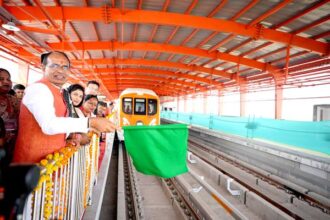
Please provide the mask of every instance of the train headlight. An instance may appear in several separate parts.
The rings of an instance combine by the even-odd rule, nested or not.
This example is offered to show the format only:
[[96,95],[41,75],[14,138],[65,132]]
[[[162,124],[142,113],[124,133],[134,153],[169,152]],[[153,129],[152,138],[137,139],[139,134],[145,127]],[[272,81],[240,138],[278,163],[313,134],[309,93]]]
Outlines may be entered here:
[[141,121],[137,121],[136,124],[137,126],[142,125],[143,125],[143,122]]
[[149,124],[150,125],[156,125],[156,119],[154,117],[154,120],[153,118]]
[[129,120],[124,117],[123,120],[123,125],[130,125],[130,124]]

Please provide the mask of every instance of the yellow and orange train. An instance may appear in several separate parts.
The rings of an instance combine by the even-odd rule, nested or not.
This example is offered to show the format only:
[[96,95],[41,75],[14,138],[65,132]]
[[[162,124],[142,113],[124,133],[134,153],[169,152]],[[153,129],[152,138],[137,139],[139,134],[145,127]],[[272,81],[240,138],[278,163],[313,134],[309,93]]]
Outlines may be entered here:
[[129,88],[124,90],[121,94],[119,98],[119,126],[134,125],[160,125],[160,102],[159,98],[155,92],[151,90],[139,88]]

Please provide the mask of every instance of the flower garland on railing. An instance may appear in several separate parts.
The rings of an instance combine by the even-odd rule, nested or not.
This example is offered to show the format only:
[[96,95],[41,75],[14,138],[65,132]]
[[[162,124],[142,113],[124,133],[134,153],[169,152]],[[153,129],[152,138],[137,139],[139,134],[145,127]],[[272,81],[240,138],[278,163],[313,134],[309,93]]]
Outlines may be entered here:
[[[41,190],[42,185],[45,184],[45,193],[43,213],[45,219],[49,219],[52,214],[54,194],[55,190],[57,186],[54,185],[54,180],[53,176],[56,171],[68,164],[69,158],[78,150],[73,147],[66,147],[57,152],[47,155],[46,159],[41,160],[40,165],[42,168],[42,174],[39,181],[38,185],[35,190]],[[62,181],[62,186],[59,193],[59,200],[64,198],[63,202],[58,204],[55,208],[55,212],[53,215],[58,213],[60,210],[59,206],[63,206],[63,212],[58,214],[60,219],[63,219],[66,212],[67,199],[66,199],[66,190],[67,184],[63,184],[67,181],[65,175],[58,181]]]
[[[68,204],[70,199],[68,193],[69,192],[71,171],[70,166],[70,160],[75,152],[79,149],[74,146],[70,146],[68,145],[57,152],[47,155],[45,159],[41,160],[39,164],[42,171],[38,185],[35,189],[32,199],[34,208],[35,205],[41,206],[42,214],[43,218],[48,219],[54,218],[57,219],[62,219],[66,218]],[[85,147],[85,171],[83,195],[83,205],[86,209],[86,205],[90,202],[91,194],[91,187],[94,180],[90,180],[97,174],[97,166],[98,144],[99,144],[97,135],[89,132],[88,136],[92,139],[90,145]],[[36,216],[36,213],[32,214]]]
[[[92,154],[93,156],[93,151],[98,143],[99,142],[95,141],[98,137],[95,133],[89,132],[88,135],[89,138],[91,138],[90,146],[86,147],[86,169],[85,182],[84,193],[84,197],[83,202],[84,200],[84,207],[85,209],[88,204],[90,199],[91,190],[90,192],[90,181],[92,177],[92,172],[95,170],[92,170],[92,165],[93,159]],[[94,162],[95,164],[95,161]]]

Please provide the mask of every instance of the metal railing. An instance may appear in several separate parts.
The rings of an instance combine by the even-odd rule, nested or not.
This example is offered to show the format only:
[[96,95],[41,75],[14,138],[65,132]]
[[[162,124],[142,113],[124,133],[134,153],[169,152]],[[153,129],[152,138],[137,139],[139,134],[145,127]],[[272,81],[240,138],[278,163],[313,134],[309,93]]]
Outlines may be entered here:
[[92,139],[89,145],[82,146],[78,148],[69,146],[63,148],[59,151],[49,155],[39,163],[42,168],[42,173],[38,185],[34,191],[29,197],[24,210],[23,219],[81,219],[83,215],[85,208],[92,203],[92,190],[96,182],[98,171],[99,145],[99,137],[95,134],[93,134]]

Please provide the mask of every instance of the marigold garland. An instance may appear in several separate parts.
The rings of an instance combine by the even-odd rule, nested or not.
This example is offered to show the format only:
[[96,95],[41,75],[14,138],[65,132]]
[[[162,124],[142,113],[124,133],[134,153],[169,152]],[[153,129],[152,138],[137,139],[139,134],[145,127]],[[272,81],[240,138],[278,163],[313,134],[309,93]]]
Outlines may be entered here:
[[[67,208],[69,200],[69,195],[67,195],[69,191],[69,179],[71,174],[71,170],[68,166],[71,158],[78,148],[74,146],[68,146],[52,154],[47,155],[45,159],[41,160],[39,164],[42,170],[42,173],[38,184],[35,190],[35,192],[41,193],[42,188],[44,185],[43,210],[43,217],[46,219],[56,218],[60,219],[64,219],[67,212]],[[84,174],[85,172],[83,196],[83,205],[85,208],[90,198],[91,183],[95,180],[91,181],[92,176],[95,176],[97,172],[97,159],[99,146],[98,137],[96,134],[90,133],[88,135],[93,138],[89,146],[85,146],[85,156],[86,160]],[[32,201],[35,201],[36,196],[32,196]],[[92,171],[92,161],[94,168]]]

